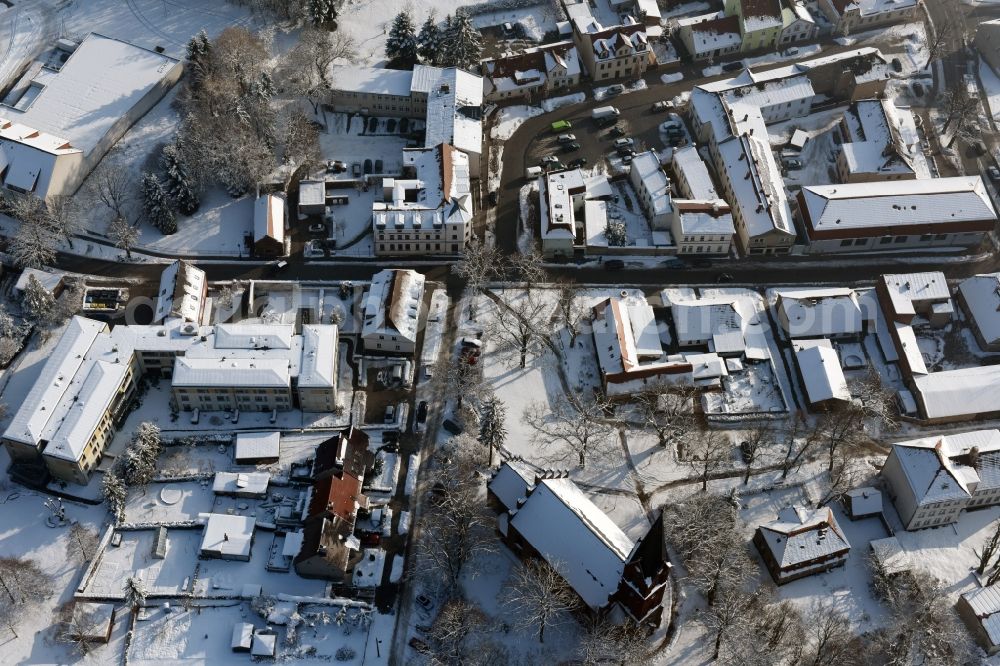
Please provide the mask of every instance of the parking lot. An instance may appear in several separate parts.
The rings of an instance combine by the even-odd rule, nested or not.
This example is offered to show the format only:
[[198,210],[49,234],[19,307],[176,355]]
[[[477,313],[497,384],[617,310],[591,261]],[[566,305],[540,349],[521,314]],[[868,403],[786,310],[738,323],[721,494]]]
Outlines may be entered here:
[[[611,174],[620,167],[621,159],[616,152],[615,140],[621,138],[633,138],[632,150],[637,153],[650,149],[660,150],[667,145],[659,129],[660,124],[668,119],[668,114],[661,110],[654,111],[650,103],[639,99],[648,100],[648,95],[626,94],[606,99],[608,106],[613,106],[620,111],[617,123],[606,125],[592,119],[589,108],[574,113],[571,108],[563,118],[572,124],[572,128],[558,132],[547,126],[542,132],[531,140],[527,150],[526,166],[542,166],[546,156],[556,157],[563,166],[569,167],[574,160],[583,159],[587,168],[604,163]],[[570,134],[574,138],[560,143],[559,138],[563,134]]]

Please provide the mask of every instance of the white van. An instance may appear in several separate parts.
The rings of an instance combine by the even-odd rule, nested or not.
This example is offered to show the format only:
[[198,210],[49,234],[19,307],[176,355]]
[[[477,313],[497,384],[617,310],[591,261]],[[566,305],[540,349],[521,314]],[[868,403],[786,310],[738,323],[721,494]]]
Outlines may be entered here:
[[542,175],[542,171],[541,167],[537,166],[526,167],[525,174],[525,178],[530,180],[536,178],[540,177]]

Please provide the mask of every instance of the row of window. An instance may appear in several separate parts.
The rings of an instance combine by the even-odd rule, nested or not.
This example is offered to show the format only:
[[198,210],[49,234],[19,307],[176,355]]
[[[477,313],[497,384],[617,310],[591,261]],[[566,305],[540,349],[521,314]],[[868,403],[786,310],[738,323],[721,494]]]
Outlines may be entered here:
[[[459,251],[459,245],[456,243],[452,243],[449,250],[442,250],[442,243],[426,243],[422,244],[418,243],[379,243],[377,248],[379,253],[387,252],[430,251],[443,251],[455,253]],[[447,243],[443,244],[447,247]]]
[[[392,241],[409,241],[411,234],[405,233],[380,232],[378,235],[378,240],[383,241],[387,240]],[[432,239],[428,233],[425,238],[425,236],[414,233],[413,236],[413,240],[420,241],[441,240],[441,233],[435,233]],[[459,235],[453,232],[451,235],[451,240],[457,240]]]
[[681,253],[715,253],[720,254],[726,252],[725,246],[721,245],[715,246],[713,251],[713,246],[707,246],[697,245],[692,250],[692,246],[683,246],[679,249]]
[[[883,245],[898,243],[904,243],[910,240],[909,236],[902,235],[900,236],[886,236],[879,238],[878,244]],[[867,245],[872,239],[868,238],[859,238],[855,239],[845,239],[841,241],[840,246],[843,247]],[[948,234],[924,234],[919,237],[919,241],[923,242],[934,241],[942,241],[948,238]]]

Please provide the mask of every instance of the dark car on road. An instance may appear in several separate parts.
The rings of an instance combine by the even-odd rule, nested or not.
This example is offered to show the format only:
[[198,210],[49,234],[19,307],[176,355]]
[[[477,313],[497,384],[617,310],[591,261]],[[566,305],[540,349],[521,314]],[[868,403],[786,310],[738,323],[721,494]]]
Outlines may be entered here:
[[568,166],[571,168],[578,168],[583,166],[587,164],[587,159],[582,157],[573,160],[569,162]]
[[738,71],[744,68],[744,65],[742,61],[737,61],[735,62],[726,63],[722,65],[722,70],[726,72]]
[[625,136],[627,133],[625,129],[621,125],[617,125],[609,132],[610,136],[616,138]]
[[573,143],[563,144],[562,148],[563,152],[574,152],[580,150],[581,144],[577,142],[571,142]]
[[624,261],[619,259],[612,259],[605,262],[604,263],[605,268],[610,271],[615,271],[624,269]]

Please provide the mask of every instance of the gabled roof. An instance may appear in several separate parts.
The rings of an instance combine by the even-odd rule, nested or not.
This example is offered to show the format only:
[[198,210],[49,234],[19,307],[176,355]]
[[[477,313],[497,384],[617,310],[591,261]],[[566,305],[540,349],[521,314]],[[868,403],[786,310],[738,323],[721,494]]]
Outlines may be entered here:
[[504,462],[494,474],[488,484],[488,488],[497,498],[507,511],[516,511],[518,501],[527,497],[529,490],[534,484],[534,475],[527,466],[517,461],[509,460]]
[[851,395],[837,353],[831,346],[816,344],[801,346],[795,345],[795,356],[810,404],[816,404],[831,400],[851,402]]
[[761,525],[758,529],[779,567],[784,568],[817,559],[835,557],[850,551],[850,546],[830,508],[809,509],[802,507],[788,507],[781,510],[776,521]]
[[975,325],[986,344],[992,344],[1000,341],[1000,273],[990,273],[975,276],[965,279],[959,284],[958,289]]
[[[979,451],[979,467],[995,467],[995,455],[1000,451],[1000,431],[994,429],[965,432],[900,442],[893,445],[892,454],[896,456],[915,501],[918,506],[952,500],[968,498],[971,494],[969,482],[980,484],[982,480],[977,469],[969,466],[967,457],[974,448]],[[1000,486],[1000,479],[993,479],[997,475],[991,471],[989,478]]]
[[814,288],[808,289],[782,290],[778,292],[776,306],[784,316],[779,320],[791,337],[822,337],[859,334],[863,329],[863,315],[855,292],[849,288]]

